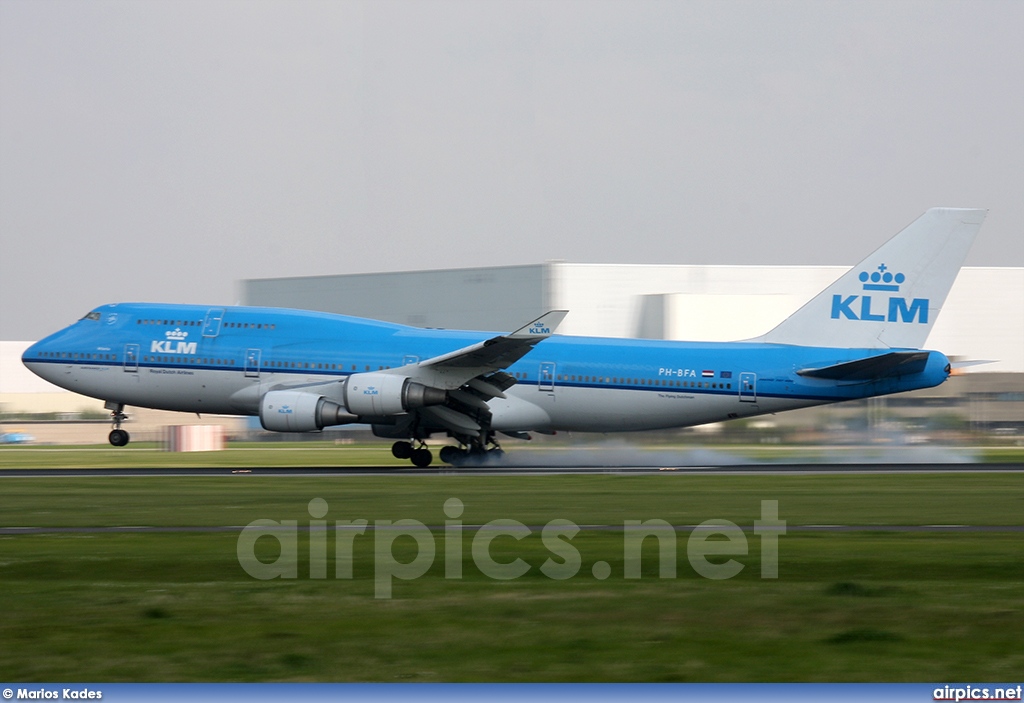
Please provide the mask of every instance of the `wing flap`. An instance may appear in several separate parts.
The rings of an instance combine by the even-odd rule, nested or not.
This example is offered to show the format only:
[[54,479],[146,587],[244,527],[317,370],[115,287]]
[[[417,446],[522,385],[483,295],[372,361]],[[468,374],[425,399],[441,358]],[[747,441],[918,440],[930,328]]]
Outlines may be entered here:
[[479,393],[488,398],[507,398],[503,391],[515,384],[513,378],[513,382],[504,387],[501,387],[490,382],[490,378],[486,379],[477,377],[470,379],[467,383],[468,386]]
[[429,406],[418,411],[451,430],[472,436],[480,436],[481,426],[478,422],[466,415],[450,408],[443,406]]

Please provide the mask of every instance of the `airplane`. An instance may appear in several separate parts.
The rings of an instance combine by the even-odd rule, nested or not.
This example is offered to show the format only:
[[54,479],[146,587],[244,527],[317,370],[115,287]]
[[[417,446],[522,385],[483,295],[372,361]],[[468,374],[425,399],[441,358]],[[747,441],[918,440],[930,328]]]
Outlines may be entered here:
[[528,440],[531,433],[640,431],[684,427],[937,386],[949,376],[952,363],[940,352],[921,349],[987,212],[980,209],[931,208],[772,330],[752,340],[722,343],[565,336],[554,333],[568,311],[553,310],[508,333],[429,329],[341,315],[288,309],[115,302],[93,309],[75,323],[28,347],[21,360],[31,371],[57,386],[104,401],[112,417],[111,445],[125,446],[130,437],[122,427],[126,405],[184,412],[257,416],[268,432],[312,432],[350,423],[370,424],[375,435],[395,440],[391,453],[422,468],[434,461],[425,440],[443,434],[455,441],[440,448],[439,460],[455,465],[479,465],[503,454],[497,434]]

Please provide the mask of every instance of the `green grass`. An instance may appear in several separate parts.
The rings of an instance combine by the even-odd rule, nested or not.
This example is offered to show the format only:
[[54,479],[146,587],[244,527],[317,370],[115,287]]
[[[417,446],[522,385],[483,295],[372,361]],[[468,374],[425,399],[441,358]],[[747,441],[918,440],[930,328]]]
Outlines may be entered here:
[[[658,579],[652,568],[636,581],[621,578],[621,540],[615,535],[585,534],[573,540],[586,562],[606,556],[614,571],[606,582],[591,578],[586,570],[574,579],[553,582],[536,572],[548,555],[537,537],[517,544],[513,554],[533,565],[532,575],[508,582],[486,579],[467,560],[462,580],[444,580],[441,558],[424,578],[396,584],[392,600],[373,599],[373,566],[366,549],[356,555],[355,579],[254,581],[241,574],[233,558],[233,535],[132,535],[19,537],[5,555],[3,594],[6,610],[0,633],[5,672],[12,680],[79,680],[660,681],[995,680],[1012,678],[1024,665],[1017,635],[1024,626],[1024,588],[1021,567],[1006,568],[1020,550],[1015,537],[797,536],[783,537],[781,574],[777,581],[760,580],[756,555],[751,555],[739,577],[724,582],[700,579],[681,560],[678,579]],[[836,593],[836,583],[853,583],[873,596]],[[956,576],[942,558],[957,559]]]
[[[410,463],[392,458],[389,442],[365,442],[337,445],[331,441],[265,443],[231,442],[223,452],[170,453],[162,451],[159,444],[135,442],[124,448],[114,448],[107,444],[84,446],[0,446],[0,469],[118,468],[122,467],[161,468],[216,467],[245,468],[256,466],[287,467],[389,466],[406,468]],[[703,456],[758,462],[771,462],[913,461],[919,456],[991,463],[1024,462],[1024,447],[951,447],[946,451],[936,447],[833,447],[776,445],[730,445],[658,444],[634,447],[615,441],[563,445],[552,441],[529,446],[524,443],[510,442],[508,448],[513,459],[518,456],[528,460],[539,451],[555,457],[574,450],[594,452],[597,457],[610,450],[623,455],[634,453],[649,460],[662,458],[669,464],[688,459],[693,451],[704,452]]]
[[983,525],[1020,525],[1024,511],[1024,475],[995,473],[887,475],[883,474],[754,476],[744,475],[710,476],[673,472],[650,476],[593,475],[557,476],[468,476],[434,475],[279,477],[244,474],[217,477],[7,478],[0,485],[0,524],[9,526],[244,525],[259,518],[309,520],[308,502],[318,497],[328,502],[327,520],[358,519],[415,519],[432,526],[444,524],[443,503],[456,496],[465,504],[464,524],[481,524],[496,518],[513,518],[530,525],[542,525],[552,519],[568,519],[580,524],[621,524],[624,519],[663,519],[675,525],[692,525],[716,517],[748,526],[761,517],[761,500],[779,500],[780,517],[792,524],[905,525],[960,524]]
[[170,468],[213,467],[246,468],[255,466],[276,467],[302,466],[307,467],[372,466],[389,465],[407,467],[410,463],[394,459],[390,451],[390,444],[340,445],[325,443],[231,444],[226,450],[209,452],[167,453],[155,443],[133,443],[123,448],[114,448],[109,445],[98,445],[82,447],[22,446],[0,447],[0,471],[6,468],[30,469],[93,468]]
[[[309,534],[298,537],[298,578],[260,581],[248,576],[237,560],[238,531],[198,533],[61,533],[0,536],[0,669],[7,680],[176,681],[834,681],[1011,680],[1024,668],[1018,633],[1024,630],[1024,535],[1018,532],[886,532],[869,528],[887,524],[1022,525],[1024,478],[1014,474],[815,476],[696,476],[673,473],[654,476],[461,477],[456,476],[140,478],[11,478],[0,481],[0,525],[71,527],[126,525],[243,525],[260,518],[309,524],[309,500],[327,500],[327,521],[413,519],[443,527],[445,500],[457,496],[466,506],[460,519],[467,527],[503,517],[537,527],[557,517],[585,525],[660,518],[678,526],[725,518],[746,527],[761,516],[761,500],[779,500],[779,517],[790,525],[836,523],[865,526],[858,532],[790,532],[779,539],[779,579],[760,578],[761,538],[748,531],[739,576],[718,581],[701,578],[687,560],[687,529],[677,534],[677,578],[658,578],[657,544],[644,542],[642,579],[625,579],[621,530],[583,530],[571,540],[583,564],[575,577],[556,582],[539,572],[546,559],[558,559],[535,528],[526,539],[496,538],[490,552],[500,563],[522,558],[531,568],[524,577],[503,582],[485,576],[470,557],[475,526],[463,533],[462,579],[445,579],[444,528],[433,531],[437,557],[423,578],[394,581],[392,599],[375,599],[374,534],[356,537],[352,579],[335,578],[335,533],[328,534],[327,579],[310,579]],[[393,544],[396,559],[407,563],[417,556],[413,539],[400,536]],[[263,537],[255,545],[265,563],[277,558],[277,542]],[[611,576],[599,581],[591,570],[599,560],[610,565]]]

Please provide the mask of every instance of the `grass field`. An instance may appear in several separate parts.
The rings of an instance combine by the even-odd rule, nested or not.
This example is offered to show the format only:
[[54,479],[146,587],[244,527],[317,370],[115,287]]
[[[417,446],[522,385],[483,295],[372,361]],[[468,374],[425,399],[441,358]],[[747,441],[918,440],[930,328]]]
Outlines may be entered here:
[[[499,476],[268,477],[0,478],[0,526],[87,528],[122,526],[237,526],[214,532],[60,532],[0,535],[0,677],[10,680],[155,681],[890,681],[1014,679],[1024,670],[1024,535],[1020,532],[891,532],[878,526],[956,524],[999,527],[1024,524],[1024,477],[1012,473],[814,476],[702,476],[672,473],[650,476]],[[297,579],[254,580],[237,560],[240,527],[260,518],[310,525],[309,504],[316,497],[327,502],[325,520],[416,521],[432,526],[437,555],[422,578],[393,581],[393,598],[375,598],[374,533],[355,538],[351,578],[335,578],[335,532],[327,533],[326,579],[310,578],[309,532],[299,531]],[[732,557],[744,567],[734,579],[701,578],[687,559],[689,526],[711,519],[728,520],[746,528],[747,553]],[[657,541],[644,542],[641,579],[625,579],[623,521],[661,519],[678,526],[676,578],[660,578]],[[494,538],[489,552],[498,563],[521,559],[531,568],[520,579],[498,580],[485,576],[471,555],[476,526],[502,517],[532,526],[530,536]],[[540,572],[542,563],[561,558],[542,540],[540,527],[555,518],[611,529],[585,529],[570,540],[582,563],[575,577],[556,581]],[[748,530],[761,516],[761,500],[774,500],[790,531],[779,539],[778,579],[761,579],[761,538]],[[453,496],[463,502],[461,578],[445,578],[444,502]],[[412,537],[399,537],[390,544],[397,562],[413,562],[418,552]],[[264,563],[278,558],[280,544],[266,536],[255,544]],[[856,532],[801,532],[797,525],[861,525]],[[597,562],[608,564],[608,578],[595,577]]]
[[[518,442],[509,443],[510,461],[520,460],[533,465],[538,461],[552,462],[581,461],[586,465],[604,464],[606,459],[643,465],[661,463],[672,465],[754,463],[920,462],[944,463],[953,462],[1007,463],[1024,461],[1024,447],[863,446],[831,447],[778,445],[680,445],[662,444],[642,446],[615,440],[575,444],[550,442],[532,446]],[[256,466],[281,467],[393,466],[407,468],[410,463],[393,458],[388,442],[363,443],[338,445],[325,441],[292,443],[229,443],[226,450],[215,452],[173,453],[163,452],[157,443],[133,443],[123,448],[114,448],[107,444],[88,446],[0,446],[0,471],[6,468],[226,467],[243,468]]]

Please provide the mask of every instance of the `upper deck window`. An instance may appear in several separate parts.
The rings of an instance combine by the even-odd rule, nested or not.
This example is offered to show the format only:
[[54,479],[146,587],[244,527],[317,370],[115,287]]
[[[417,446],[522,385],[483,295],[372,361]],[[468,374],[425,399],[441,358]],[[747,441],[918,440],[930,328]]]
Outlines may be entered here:
[[81,320],[85,320],[98,321],[102,318],[100,312],[94,311],[86,314]]

